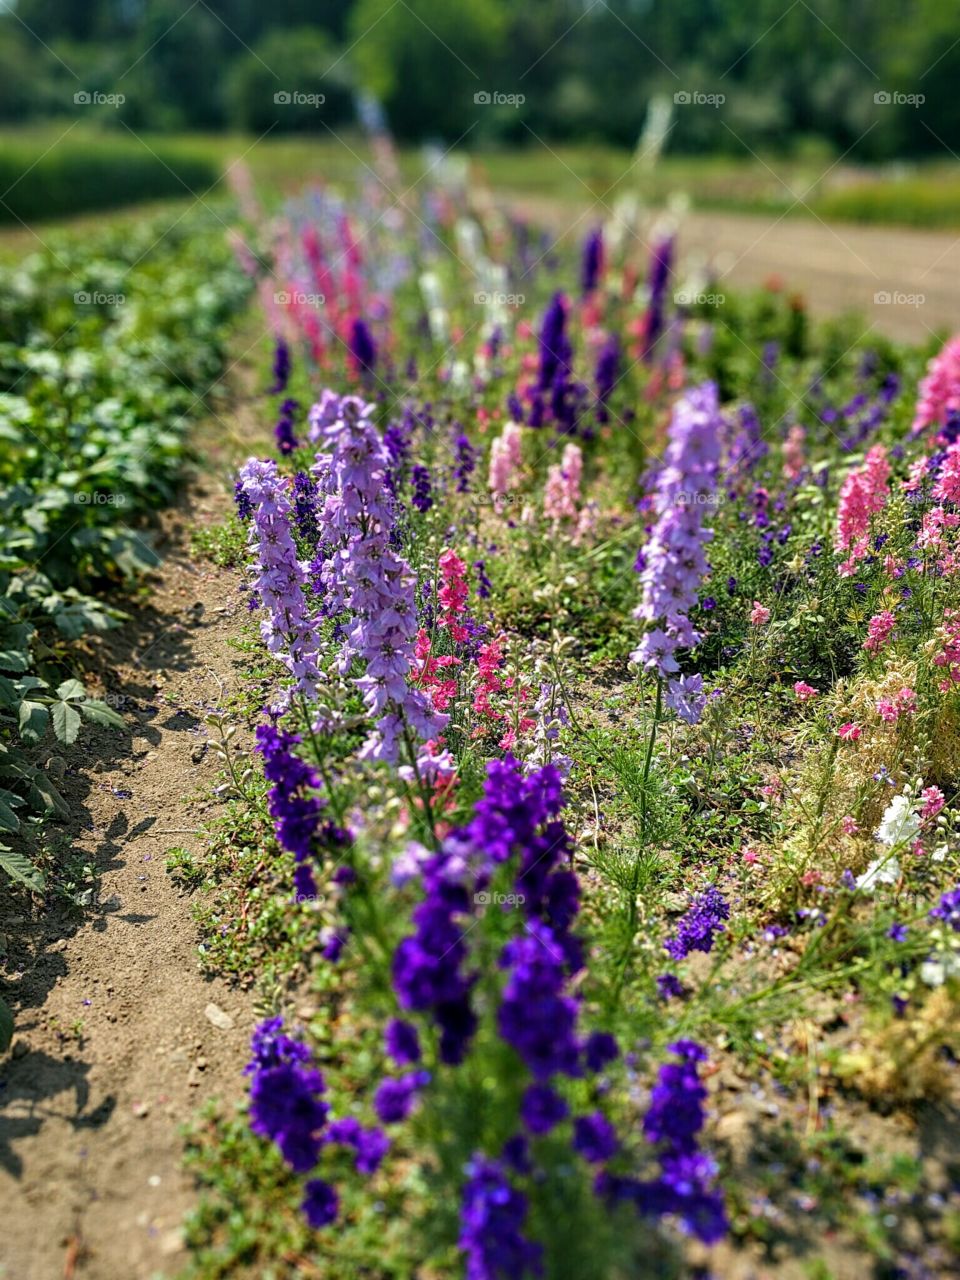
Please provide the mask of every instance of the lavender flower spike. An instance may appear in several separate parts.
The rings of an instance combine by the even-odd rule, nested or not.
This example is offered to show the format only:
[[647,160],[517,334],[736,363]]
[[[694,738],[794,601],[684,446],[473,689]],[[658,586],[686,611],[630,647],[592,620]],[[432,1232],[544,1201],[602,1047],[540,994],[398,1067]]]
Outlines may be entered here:
[[[261,625],[261,635],[269,651],[278,657],[293,677],[295,690],[308,699],[314,699],[321,676],[318,664],[318,635],[312,619],[307,612],[304,590],[308,565],[299,561],[290,525],[293,507],[287,481],[278,474],[275,462],[251,458],[242,467],[239,474],[241,492],[252,509],[248,538],[256,562],[256,571],[253,586],[270,613]],[[290,693],[289,689],[283,693],[279,709],[288,704]]]

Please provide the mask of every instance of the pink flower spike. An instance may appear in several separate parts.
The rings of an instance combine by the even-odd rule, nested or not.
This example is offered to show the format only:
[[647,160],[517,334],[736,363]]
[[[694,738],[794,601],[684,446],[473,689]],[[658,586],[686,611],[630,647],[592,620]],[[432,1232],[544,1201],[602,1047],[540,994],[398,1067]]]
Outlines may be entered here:
[[769,622],[772,612],[758,601],[754,601],[753,607],[750,616],[750,621],[753,626],[761,626],[765,625]]
[[877,653],[890,637],[896,622],[895,615],[891,611],[887,610],[874,615],[870,620],[868,626],[868,637],[862,646],[867,652]]
[[838,734],[841,739],[848,742],[858,740],[862,734],[862,730],[860,726],[853,722],[846,722],[839,727]]
[[930,820],[936,817],[942,810],[945,804],[945,797],[943,792],[935,785],[922,790],[921,797],[924,803],[921,812],[921,819]]
[[794,683],[793,689],[799,702],[807,702],[819,694],[817,689],[802,681],[798,681]]

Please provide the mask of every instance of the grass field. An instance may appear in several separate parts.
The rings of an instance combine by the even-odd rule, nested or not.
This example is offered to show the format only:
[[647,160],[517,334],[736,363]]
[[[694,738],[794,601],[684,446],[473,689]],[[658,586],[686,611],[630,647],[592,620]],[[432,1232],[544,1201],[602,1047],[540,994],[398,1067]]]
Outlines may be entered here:
[[[652,207],[680,197],[695,208],[812,216],[850,222],[949,228],[960,226],[960,164],[944,163],[869,168],[849,165],[822,155],[793,159],[774,156],[666,156],[652,169],[628,152],[605,146],[549,146],[531,137],[529,148],[468,153],[472,181],[506,194],[517,193],[614,202],[618,196],[631,196]],[[359,134],[323,130],[319,134],[254,137],[238,134],[163,136],[100,132],[50,125],[0,131],[0,182],[6,189],[0,198],[11,210],[0,221],[37,226],[99,206],[105,190],[117,203],[140,203],[158,196],[184,202],[205,194],[239,160],[249,167],[258,185],[280,199],[311,177],[350,186],[371,162],[368,145]],[[400,153],[400,174],[405,184],[418,183],[424,172],[422,152],[413,148]],[[86,165],[93,176],[78,182]]]

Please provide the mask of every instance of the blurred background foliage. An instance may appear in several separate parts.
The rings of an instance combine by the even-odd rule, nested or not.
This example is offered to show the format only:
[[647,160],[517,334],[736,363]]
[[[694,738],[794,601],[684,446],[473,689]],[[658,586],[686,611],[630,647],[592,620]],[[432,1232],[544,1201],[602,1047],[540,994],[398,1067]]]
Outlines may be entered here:
[[[960,152],[960,10],[943,0],[693,0],[307,0],[8,0],[0,5],[0,122],[43,121],[77,115],[76,92],[124,94],[124,106],[86,107],[87,114],[116,129],[325,133],[349,123],[357,91],[376,94],[400,140],[457,142],[478,149],[536,143],[600,143],[626,148],[635,144],[654,94],[724,94],[722,109],[680,107],[674,113],[666,149],[675,154],[765,152],[865,161]],[[479,92],[524,96],[523,104],[476,107]],[[282,92],[325,96],[322,108],[273,100]],[[877,93],[923,95],[923,104],[875,102]]]

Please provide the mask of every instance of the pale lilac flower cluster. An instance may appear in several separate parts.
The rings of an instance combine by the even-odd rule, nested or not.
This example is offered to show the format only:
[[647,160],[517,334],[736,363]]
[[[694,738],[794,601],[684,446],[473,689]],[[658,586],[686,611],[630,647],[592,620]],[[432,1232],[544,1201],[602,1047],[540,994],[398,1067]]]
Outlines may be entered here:
[[[434,709],[428,693],[410,685],[417,625],[414,572],[391,543],[395,509],[385,478],[392,459],[373,420],[374,406],[352,395],[336,401],[327,391],[310,418],[331,448],[329,455],[319,456],[314,473],[325,495],[320,517],[326,555],[321,575],[327,609],[333,614],[350,614],[338,666],[345,675],[356,658],[365,663],[365,674],[356,680],[369,714],[377,722],[363,749],[363,758],[396,763],[400,742],[410,734],[418,746],[440,734],[448,719]],[[436,762],[433,756],[421,759],[421,764]]]
[[[318,664],[318,636],[314,622],[308,613],[304,592],[308,563],[299,561],[291,527],[293,504],[288,481],[278,473],[275,462],[250,458],[240,470],[238,493],[250,513],[249,540],[257,570],[253,587],[270,614],[261,622],[261,635],[269,651],[277,656],[294,678],[296,691],[308,699],[315,698],[321,674]],[[289,689],[283,697],[289,699]]]
[[652,624],[630,659],[667,681],[666,704],[687,722],[697,723],[706,701],[700,676],[678,677],[677,649],[694,647],[700,639],[688,616],[695,606],[700,582],[709,569],[704,550],[713,533],[703,525],[703,518],[714,495],[721,452],[722,422],[715,383],[707,382],[689,390],[675,405],[669,431],[669,441],[653,501],[658,518],[642,557],[643,600],[633,616]]

